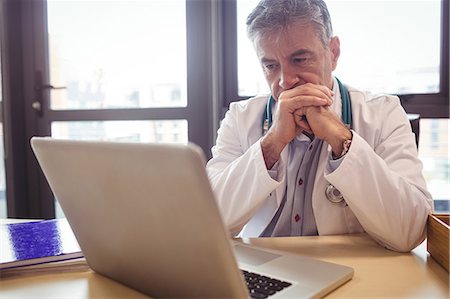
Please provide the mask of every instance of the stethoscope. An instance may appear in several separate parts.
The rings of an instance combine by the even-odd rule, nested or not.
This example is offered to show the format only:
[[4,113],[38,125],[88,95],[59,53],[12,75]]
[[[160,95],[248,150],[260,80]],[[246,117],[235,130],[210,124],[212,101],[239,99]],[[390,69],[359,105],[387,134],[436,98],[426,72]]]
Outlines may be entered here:
[[[349,92],[347,88],[336,78],[338,85],[341,97],[342,107],[342,112],[341,117],[344,124],[351,128],[352,124],[352,120],[351,101]],[[272,95],[270,95],[266,105],[262,125],[263,135],[265,135],[270,128],[272,124],[273,120],[273,107],[275,104],[275,100]],[[329,201],[336,204],[344,202],[344,198],[340,191],[330,183],[325,190],[325,195]]]

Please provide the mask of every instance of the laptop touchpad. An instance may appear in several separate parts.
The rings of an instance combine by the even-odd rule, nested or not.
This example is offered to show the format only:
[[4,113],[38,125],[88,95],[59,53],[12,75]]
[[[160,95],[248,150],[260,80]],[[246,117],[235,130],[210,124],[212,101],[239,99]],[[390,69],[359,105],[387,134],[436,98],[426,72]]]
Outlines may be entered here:
[[254,266],[259,266],[281,256],[282,255],[275,254],[257,249],[239,245],[240,244],[234,244],[234,250],[236,258],[239,262],[247,264]]

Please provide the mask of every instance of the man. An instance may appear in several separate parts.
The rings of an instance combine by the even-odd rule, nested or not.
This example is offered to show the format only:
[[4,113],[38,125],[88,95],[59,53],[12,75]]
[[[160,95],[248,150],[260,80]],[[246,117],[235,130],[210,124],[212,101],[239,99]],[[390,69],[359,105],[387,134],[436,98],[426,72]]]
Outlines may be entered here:
[[[332,35],[331,19],[323,0],[262,0],[248,17],[247,28],[271,91],[272,100],[268,101],[267,97],[257,97],[231,104],[218,132],[217,144],[212,149],[213,157],[206,167],[224,220],[230,232],[244,237],[347,234],[365,231],[384,247],[399,251],[410,251],[424,239],[427,215],[432,211],[432,200],[421,173],[422,165],[417,156],[415,139],[406,115],[397,97],[385,95],[370,95],[345,86],[332,76],[340,54],[340,42],[338,37]],[[351,104],[351,119],[346,126],[340,118]]]

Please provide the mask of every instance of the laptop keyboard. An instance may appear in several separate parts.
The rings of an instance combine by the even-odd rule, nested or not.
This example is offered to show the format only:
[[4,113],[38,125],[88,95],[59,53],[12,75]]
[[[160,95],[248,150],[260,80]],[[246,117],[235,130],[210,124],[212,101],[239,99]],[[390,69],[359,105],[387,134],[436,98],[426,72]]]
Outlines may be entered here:
[[265,276],[255,273],[242,270],[249,293],[251,298],[266,298],[292,285],[290,283]]

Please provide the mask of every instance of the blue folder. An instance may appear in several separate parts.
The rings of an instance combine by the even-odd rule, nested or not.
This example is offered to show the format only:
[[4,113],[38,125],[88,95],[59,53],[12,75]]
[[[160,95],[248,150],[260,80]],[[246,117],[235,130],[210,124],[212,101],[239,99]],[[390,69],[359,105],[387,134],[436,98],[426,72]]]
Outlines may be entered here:
[[32,222],[5,224],[0,224],[0,270],[5,269],[65,260],[84,257],[76,239],[66,219],[54,219]]

